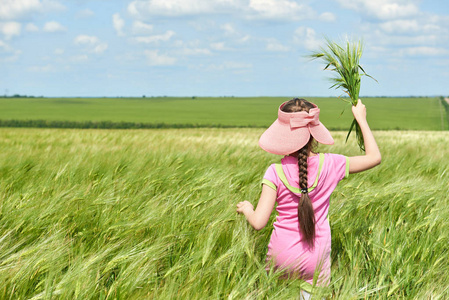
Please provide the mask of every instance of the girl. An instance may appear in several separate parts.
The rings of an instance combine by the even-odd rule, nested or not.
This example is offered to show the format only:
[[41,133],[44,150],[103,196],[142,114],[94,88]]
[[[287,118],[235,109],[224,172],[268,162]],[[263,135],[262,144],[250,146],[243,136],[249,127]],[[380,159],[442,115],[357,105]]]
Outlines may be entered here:
[[[255,211],[251,202],[244,201],[237,204],[237,212],[244,214],[247,220],[254,229],[259,230],[266,226],[276,201],[278,213],[268,247],[267,260],[271,261],[277,269],[285,273],[286,277],[299,277],[307,282],[306,292],[302,291],[302,298],[309,298],[312,285],[327,286],[330,280],[330,262],[331,240],[328,218],[329,199],[338,182],[352,173],[356,173],[372,168],[381,163],[381,155],[366,119],[366,110],[360,99],[357,105],[352,107],[353,114],[361,129],[364,139],[366,152],[363,156],[346,157],[342,155],[314,153],[314,143],[333,144],[333,139],[330,133],[319,120],[319,109],[316,105],[305,100],[296,98],[282,104],[279,108],[277,120],[263,133],[259,141],[260,147],[266,151],[274,154],[285,155],[280,164],[272,164],[266,172],[262,182],[262,192]],[[317,274],[315,284],[313,274]]]

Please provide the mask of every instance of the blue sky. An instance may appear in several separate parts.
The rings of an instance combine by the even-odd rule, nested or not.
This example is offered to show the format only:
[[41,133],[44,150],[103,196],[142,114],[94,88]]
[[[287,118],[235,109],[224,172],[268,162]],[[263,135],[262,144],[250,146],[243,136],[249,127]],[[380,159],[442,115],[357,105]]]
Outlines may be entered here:
[[404,96],[449,95],[449,2],[436,0],[327,0],[315,1],[285,0],[139,0],[135,1],[85,0],[0,0],[0,94],[23,94],[39,96],[163,96],[339,96],[341,91],[329,90],[328,71],[322,71],[323,65],[318,61],[309,61],[304,56],[324,45],[324,35],[336,41],[343,41],[348,38],[365,40],[365,49],[361,62],[366,72],[376,78],[379,84],[367,78],[362,79],[361,96]]

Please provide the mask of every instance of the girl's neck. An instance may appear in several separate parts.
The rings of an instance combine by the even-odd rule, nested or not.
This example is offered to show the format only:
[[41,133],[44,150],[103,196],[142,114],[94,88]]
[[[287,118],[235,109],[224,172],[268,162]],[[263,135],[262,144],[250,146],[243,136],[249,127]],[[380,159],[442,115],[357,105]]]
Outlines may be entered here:
[[[311,151],[308,155],[308,157],[312,157],[318,155],[317,153]],[[297,152],[290,154],[287,156],[291,156],[297,158],[298,158],[299,153]]]

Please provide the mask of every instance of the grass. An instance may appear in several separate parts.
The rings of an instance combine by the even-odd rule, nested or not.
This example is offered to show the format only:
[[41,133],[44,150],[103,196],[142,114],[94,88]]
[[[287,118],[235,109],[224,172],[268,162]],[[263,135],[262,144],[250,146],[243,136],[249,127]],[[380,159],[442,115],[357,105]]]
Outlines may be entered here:
[[[276,117],[277,107],[290,97],[260,97],[256,98],[140,98],[113,98],[109,99],[97,98],[0,98],[0,125],[14,127],[25,126],[74,127],[93,127],[126,128],[134,126],[123,124],[93,124],[88,122],[124,122],[149,124],[153,127],[164,127],[233,126],[266,127],[270,125]],[[448,124],[447,116],[438,98],[362,98],[368,109],[368,118],[373,129],[382,130],[448,130]],[[348,130],[353,118],[350,107],[346,103],[335,98],[307,98],[317,104],[321,109],[320,120],[329,128],[336,130]],[[44,120],[38,125],[31,125],[25,120]],[[8,120],[24,120],[21,122],[4,122]],[[71,125],[70,122],[79,122]],[[341,115],[342,110],[346,111]]]
[[[328,70],[334,72],[335,76],[330,78],[330,81],[334,84],[329,88],[342,89],[351,98],[347,101],[354,106],[356,106],[358,102],[361,82],[361,77],[364,75],[373,79],[375,79],[366,73],[359,63],[363,50],[363,42],[361,41],[356,42],[348,40],[341,44],[336,43],[327,38],[326,39],[326,48],[321,47],[319,51],[315,52],[309,56],[313,59],[319,59],[323,61],[325,65],[324,70]],[[354,119],[347,134],[348,138],[353,128],[355,129],[357,142],[361,150],[365,152],[364,139],[360,127],[356,120]]]
[[[0,299],[260,299],[290,299],[297,296],[301,283],[297,281],[286,281],[264,271],[264,259],[271,230],[270,225],[259,232],[253,231],[243,218],[235,213],[235,203],[244,200],[257,201],[260,191],[260,180],[269,164],[278,161],[279,157],[265,153],[257,147],[257,140],[264,129],[107,130],[13,129],[0,129]],[[332,232],[332,276],[330,295],[336,299],[445,299],[449,297],[449,228],[448,148],[449,136],[447,132],[375,132],[383,157],[383,163],[375,169],[355,175],[340,183],[331,200],[330,220]],[[360,154],[353,136],[345,146],[345,132],[333,132],[337,144],[320,150],[351,155]]]

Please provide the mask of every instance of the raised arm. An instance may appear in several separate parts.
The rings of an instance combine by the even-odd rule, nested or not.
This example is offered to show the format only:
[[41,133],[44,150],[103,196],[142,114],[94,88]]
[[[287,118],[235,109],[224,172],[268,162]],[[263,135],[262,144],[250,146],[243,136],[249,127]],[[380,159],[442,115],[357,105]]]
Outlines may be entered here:
[[381,154],[378,147],[374,137],[370,129],[366,119],[366,110],[365,106],[359,98],[357,105],[352,107],[352,111],[354,116],[358,123],[361,129],[364,140],[365,150],[365,155],[349,157],[349,173],[354,173],[361,172],[374,167],[381,163]]

